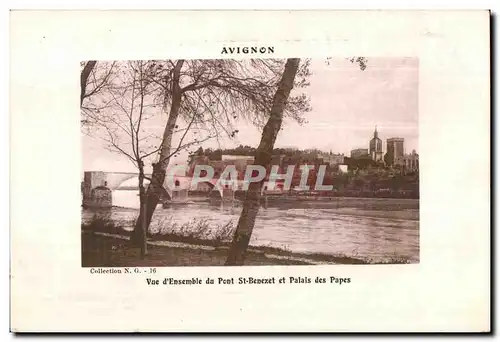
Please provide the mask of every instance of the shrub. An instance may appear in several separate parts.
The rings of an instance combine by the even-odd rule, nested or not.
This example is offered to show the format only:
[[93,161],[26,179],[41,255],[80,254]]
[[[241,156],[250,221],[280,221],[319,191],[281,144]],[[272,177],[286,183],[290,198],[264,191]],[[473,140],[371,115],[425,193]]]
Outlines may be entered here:
[[159,218],[155,224],[150,226],[156,227],[151,232],[151,237],[156,240],[166,240],[218,246],[231,241],[235,227],[232,220],[225,224],[213,224],[207,219],[193,219],[185,223],[181,224],[174,222],[171,216],[167,218]]
[[122,225],[117,224],[116,222],[111,219],[109,214],[96,214],[87,222],[82,222],[81,226],[82,230],[89,230],[95,232],[102,232],[114,234],[122,234],[126,233]]

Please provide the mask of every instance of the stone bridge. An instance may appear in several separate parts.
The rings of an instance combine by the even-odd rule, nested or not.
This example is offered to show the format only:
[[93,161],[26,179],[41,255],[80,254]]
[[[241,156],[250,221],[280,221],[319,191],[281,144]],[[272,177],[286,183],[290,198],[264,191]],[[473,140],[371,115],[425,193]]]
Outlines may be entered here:
[[[85,207],[99,207],[104,208],[112,206],[112,191],[119,189],[122,184],[128,180],[138,177],[139,173],[121,172],[84,171],[84,180],[82,183],[82,195],[83,201],[82,205]],[[187,176],[174,176],[173,184],[168,184],[167,178],[163,185],[171,201],[186,201],[190,190],[192,177]],[[242,182],[238,180],[238,183],[233,186],[226,185],[224,189],[219,189],[218,192],[221,199],[230,199],[234,198],[234,190],[241,188]],[[203,182],[199,184],[206,187],[210,192],[215,186],[217,179],[213,179],[208,182]],[[146,177],[151,178],[151,174],[145,174]]]

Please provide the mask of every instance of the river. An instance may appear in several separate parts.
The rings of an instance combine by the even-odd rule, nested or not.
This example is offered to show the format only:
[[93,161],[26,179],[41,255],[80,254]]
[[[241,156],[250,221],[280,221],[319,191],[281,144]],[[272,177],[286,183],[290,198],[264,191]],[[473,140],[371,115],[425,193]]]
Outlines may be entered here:
[[[378,261],[388,260],[395,257],[408,259],[412,263],[419,263],[419,217],[418,200],[378,199],[341,199],[337,200],[288,204],[284,206],[271,204],[266,208],[262,207],[258,215],[250,244],[256,246],[268,246],[282,248],[295,252],[306,253],[322,253],[366,258]],[[159,206],[155,212],[151,228],[155,230],[159,229],[158,225],[167,222],[181,226],[186,223],[201,220],[214,227],[226,225],[230,220],[236,226],[242,206],[200,201],[194,203],[163,208]],[[136,190],[115,190],[113,194],[113,207],[109,212],[113,220],[130,223],[138,214],[139,202]],[[84,210],[82,216],[86,220],[93,215],[94,211]]]

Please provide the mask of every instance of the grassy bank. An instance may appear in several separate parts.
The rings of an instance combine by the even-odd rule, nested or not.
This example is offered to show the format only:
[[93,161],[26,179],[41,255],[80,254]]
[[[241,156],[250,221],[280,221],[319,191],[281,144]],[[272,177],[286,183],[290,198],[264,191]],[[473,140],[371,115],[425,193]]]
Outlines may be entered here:
[[[140,253],[139,248],[131,247],[128,241],[111,237],[98,236],[87,232],[82,234],[82,267],[154,267],[177,266],[223,266],[227,255],[226,251],[222,250],[210,250],[187,248],[176,248],[152,245],[148,246],[148,253],[144,259],[140,259]],[[259,253],[248,252],[245,265],[261,266],[266,265],[306,265],[309,263],[293,260],[271,258]]]
[[[225,260],[235,227],[232,221],[224,225],[212,226],[206,221],[200,220],[194,220],[182,225],[176,224],[165,220],[154,226],[162,227],[151,233],[148,240],[153,244],[152,255],[172,254],[168,265],[184,265],[188,266],[209,265],[223,265],[221,258]],[[82,225],[82,259],[85,266],[104,266],[110,262],[122,263],[116,257],[117,253],[124,256],[129,262],[132,257],[139,258],[138,252],[126,251],[131,248],[127,240],[101,236],[92,233],[101,233],[114,234],[118,236],[129,237],[130,231],[115,223],[105,216],[95,216],[92,220]],[[389,256],[382,261],[377,261],[367,258],[337,254],[315,253],[299,253],[290,251],[286,246],[279,248],[271,246],[250,246],[248,249],[247,264],[269,264],[276,265],[280,264],[293,265],[322,263],[345,264],[404,264],[409,263],[407,258],[396,256]],[[212,247],[208,250],[187,247],[177,248],[154,245],[154,243],[163,241],[186,244],[194,247],[199,246]],[[191,259],[185,259],[185,255],[194,254]],[[184,252],[176,251],[170,251],[174,249],[182,249]],[[106,253],[110,253],[113,257],[109,259]],[[110,247],[112,251],[107,251]],[[208,263],[212,259],[212,264]]]

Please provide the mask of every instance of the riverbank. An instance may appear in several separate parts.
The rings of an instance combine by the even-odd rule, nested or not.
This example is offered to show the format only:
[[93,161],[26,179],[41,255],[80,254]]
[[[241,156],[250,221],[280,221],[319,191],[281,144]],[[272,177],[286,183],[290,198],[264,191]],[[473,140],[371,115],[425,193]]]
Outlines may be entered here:
[[[264,209],[269,208],[277,208],[281,210],[292,209],[307,209],[312,208],[320,210],[325,209],[332,210],[331,212],[341,215],[359,216],[375,218],[381,218],[419,221],[419,200],[411,199],[368,198],[342,197],[325,197],[295,196],[289,197],[284,195],[274,196],[269,195],[261,198],[261,204]],[[202,202],[210,202],[210,199],[199,197],[193,197],[189,199],[193,203],[176,204],[179,206],[183,205],[186,206]],[[226,203],[226,206],[241,207],[244,202],[240,199],[235,199],[235,201]]]
[[[267,203],[268,206],[280,206],[310,204],[316,206],[328,205],[329,207],[346,208],[354,208],[372,210],[392,210],[419,209],[419,199],[401,198],[349,197],[323,196],[290,195],[284,194],[278,195],[276,194],[262,195],[260,199],[262,204]],[[190,195],[187,200],[194,202],[205,202],[216,201],[217,199],[198,194],[194,195]],[[243,202],[245,197],[243,193],[235,193],[235,203]]]
[[[158,266],[223,266],[226,257],[234,227],[227,225],[219,228],[216,235],[207,235],[205,231],[206,226],[201,224],[174,232],[163,232],[150,235],[148,243],[151,247],[151,255],[144,260],[139,259],[138,249],[129,244],[130,231],[102,218],[97,218],[91,222],[82,226],[82,266],[87,267],[101,266],[106,267],[112,266],[151,265],[158,261]],[[401,264],[410,263],[407,258],[395,256],[389,256],[383,260],[376,260],[354,256],[320,253],[303,253],[293,252],[285,248],[279,248],[268,246],[248,246],[246,265],[303,265],[326,264]]]
[[401,198],[386,198],[364,197],[318,196],[305,196],[271,195],[267,196],[269,203],[283,203],[310,202],[316,204],[325,203],[329,203],[333,204],[339,208],[353,208],[375,210],[391,210],[414,209],[419,209],[419,199]]
[[[227,250],[211,248],[202,248],[194,246],[178,245],[160,245],[151,241],[148,244],[148,253],[144,259],[140,259],[140,252],[139,248],[130,246],[130,242],[127,238],[114,236],[104,236],[88,232],[82,232],[82,267],[155,267],[178,266],[223,266],[227,256]],[[306,261],[295,259],[270,257],[263,253],[249,251],[245,261],[245,265],[254,266],[277,265],[311,265]]]

